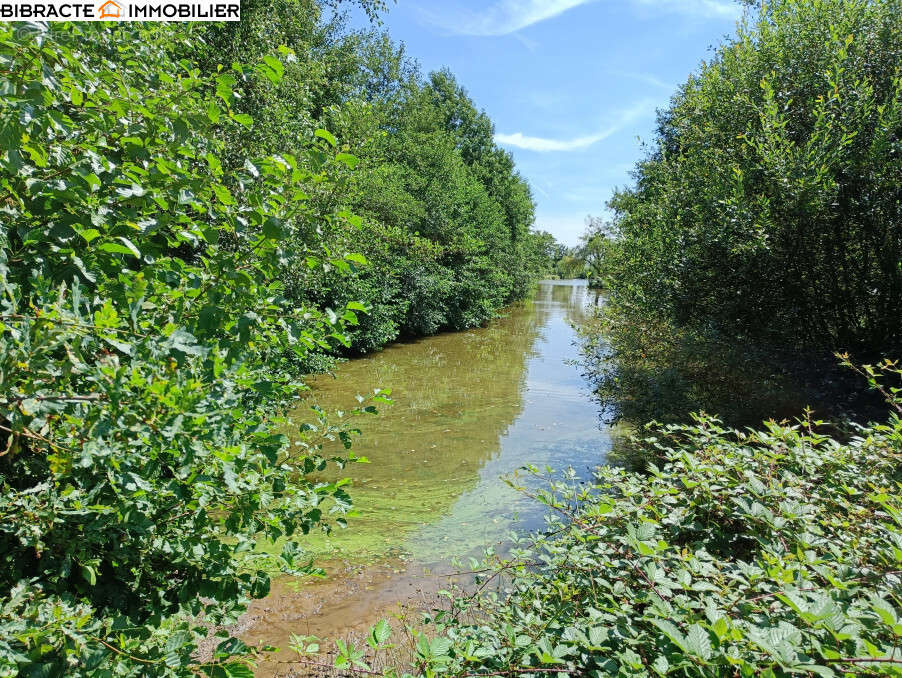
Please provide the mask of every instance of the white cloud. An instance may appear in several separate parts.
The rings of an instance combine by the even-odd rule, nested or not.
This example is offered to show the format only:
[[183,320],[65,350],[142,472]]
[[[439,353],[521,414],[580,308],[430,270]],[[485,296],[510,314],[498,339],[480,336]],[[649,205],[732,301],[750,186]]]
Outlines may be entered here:
[[571,151],[584,149],[606,138],[618,130],[614,128],[610,128],[597,134],[566,140],[558,140],[524,135],[519,132],[512,134],[496,134],[495,141],[500,144],[540,152]]
[[444,27],[457,33],[480,36],[499,36],[513,33],[533,24],[552,18],[568,10],[595,0],[500,0],[479,13],[458,9],[452,18],[446,10],[443,16],[432,16],[431,19]]
[[617,133],[630,123],[654,111],[654,102],[647,100],[643,100],[629,109],[622,111],[614,122],[604,129],[594,134],[581,136],[569,139],[555,139],[524,135],[520,132],[509,134],[495,134],[495,141],[500,144],[537,152],[563,152],[583,150]]
[[[555,17],[569,10],[599,0],[498,0],[480,12],[474,12],[458,6],[445,6],[441,12],[422,11],[428,20],[455,33],[478,36],[499,36],[511,34],[532,25]],[[708,18],[738,18],[741,14],[741,7],[733,0],[605,0],[609,2],[624,3],[665,12]]]
[[552,196],[536,182],[531,182],[530,185],[532,189],[540,194],[546,198],[550,198]]
[[627,71],[611,71],[611,74],[614,75],[638,81],[666,90],[673,93],[677,88],[675,84],[664,81],[651,74]]

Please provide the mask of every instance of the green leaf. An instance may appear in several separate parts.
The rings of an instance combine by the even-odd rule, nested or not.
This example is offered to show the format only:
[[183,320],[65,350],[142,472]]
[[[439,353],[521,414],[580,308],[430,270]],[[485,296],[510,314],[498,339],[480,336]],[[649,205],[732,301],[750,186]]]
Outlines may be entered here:
[[267,238],[275,240],[281,240],[287,236],[281,220],[274,217],[269,217],[264,222],[262,228],[263,235]]
[[140,258],[142,254],[132,241],[125,237],[120,236],[118,239],[135,257]]
[[373,627],[372,627],[369,638],[369,643],[372,648],[375,649],[379,648],[387,642],[391,636],[391,628],[389,624],[386,620],[382,619]]
[[351,154],[345,153],[338,153],[335,157],[337,161],[345,165],[350,169],[354,169],[360,162],[359,158]]
[[677,647],[685,652],[687,649],[687,643],[681,632],[679,630],[674,624],[667,620],[652,618],[649,621],[660,629]]
[[96,573],[95,569],[91,566],[86,565],[82,565],[80,569],[82,577],[87,582],[92,586],[96,586]]
[[367,265],[368,262],[364,255],[357,253],[347,253],[344,257],[345,260],[362,265]]
[[281,61],[277,58],[271,55],[263,56],[263,61],[265,65],[262,70],[264,75],[272,84],[277,85],[281,82],[284,74],[284,67]]
[[232,119],[246,127],[250,127],[253,123],[253,118],[247,114],[242,113],[240,114],[229,114]]
[[314,135],[327,141],[333,148],[337,146],[337,141],[335,137],[328,131],[324,129],[315,129]]
[[712,646],[709,634],[703,627],[696,623],[690,626],[686,635],[685,643],[687,653],[691,654],[706,660],[710,658],[712,653]]
[[99,230],[91,228],[85,229],[77,229],[76,232],[88,243],[95,239],[101,235]]
[[666,657],[662,655],[659,655],[652,664],[652,668],[661,676],[665,676],[669,673],[670,665]]
[[213,184],[212,189],[220,202],[226,205],[234,205],[236,202],[229,189],[222,185],[218,184]]
[[432,657],[442,657],[448,655],[452,646],[452,643],[449,639],[441,637],[436,637],[430,641],[429,646]]
[[229,678],[254,678],[254,672],[248,665],[236,662],[233,662],[222,666],[225,671],[225,675]]
[[233,93],[233,88],[236,82],[235,78],[230,72],[217,76],[216,94],[227,104],[231,104]]
[[[136,247],[128,241],[131,246],[125,244],[121,244],[113,242],[106,242],[98,245],[97,249],[109,253],[124,254],[128,254],[133,256],[140,257],[140,252],[138,252]],[[119,240],[128,240],[123,238],[119,238]]]

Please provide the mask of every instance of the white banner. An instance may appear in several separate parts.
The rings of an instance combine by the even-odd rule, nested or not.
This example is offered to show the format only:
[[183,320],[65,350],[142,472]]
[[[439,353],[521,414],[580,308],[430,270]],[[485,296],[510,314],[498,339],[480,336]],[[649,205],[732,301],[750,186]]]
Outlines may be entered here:
[[0,0],[0,21],[240,21],[240,0],[96,0],[92,2],[82,2],[75,0]]

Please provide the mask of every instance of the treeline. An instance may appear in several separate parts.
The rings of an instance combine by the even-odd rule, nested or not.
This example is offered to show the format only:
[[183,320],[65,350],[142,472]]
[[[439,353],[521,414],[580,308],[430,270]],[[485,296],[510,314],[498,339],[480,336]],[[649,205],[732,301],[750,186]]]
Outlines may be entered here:
[[611,226],[600,218],[588,216],[586,220],[586,230],[580,238],[580,245],[566,247],[555,243],[552,253],[555,273],[562,278],[586,278],[590,286],[601,288],[606,287],[609,261],[608,251],[612,246]]
[[[477,325],[526,291],[542,260],[531,229],[533,203],[509,156],[493,145],[490,124],[447,72],[424,77],[384,35],[350,32],[316,2],[290,2],[244,6],[245,22],[223,26],[179,24],[0,24],[0,460],[0,676],[250,676],[249,649],[222,631],[209,655],[196,652],[209,630],[234,623],[249,599],[267,594],[270,571],[310,572],[316,568],[302,556],[303,533],[343,523],[351,502],[342,482],[317,482],[312,474],[357,460],[349,449],[356,427],[346,416],[333,421],[315,409],[302,427],[279,419],[304,390],[304,376],[335,352],[375,348],[398,336]],[[257,542],[282,539],[286,545],[279,558],[256,552]],[[386,394],[376,393],[355,414],[371,413]]]
[[[689,411],[702,408],[746,421],[799,411],[806,403],[843,410],[845,394],[831,390],[836,384],[834,351],[849,351],[863,361],[898,355],[902,346],[902,6],[894,0],[810,2],[785,0],[763,4],[674,95],[668,108],[660,112],[656,136],[645,159],[636,167],[635,184],[612,198],[614,239],[604,265],[613,308],[606,320],[619,367],[605,368],[607,349],[598,344],[603,391],[638,419],[681,419]],[[653,392],[657,403],[641,395]]]
[[[329,129],[343,150],[356,156],[347,172],[347,185],[335,199],[356,218],[317,225],[316,232],[303,233],[298,249],[312,238],[332,250],[351,249],[365,255],[370,264],[345,275],[293,268],[286,275],[287,290],[294,298],[335,309],[354,299],[372,309],[348,335],[353,351],[366,352],[401,337],[413,337],[482,325],[502,307],[523,296],[548,263],[541,237],[533,233],[534,205],[528,185],[516,171],[510,154],[493,143],[494,126],[447,69],[426,75],[386,34],[378,31],[347,32],[341,16],[325,11],[315,2],[250,3],[242,8],[242,22],[209,27],[201,38],[210,46],[205,58],[209,69],[220,63],[253,63],[283,47],[294,52],[278,86],[263,80],[248,83],[237,106],[262,122],[231,143],[263,153],[294,152],[305,145],[316,128]],[[329,20],[315,20],[324,13]]]

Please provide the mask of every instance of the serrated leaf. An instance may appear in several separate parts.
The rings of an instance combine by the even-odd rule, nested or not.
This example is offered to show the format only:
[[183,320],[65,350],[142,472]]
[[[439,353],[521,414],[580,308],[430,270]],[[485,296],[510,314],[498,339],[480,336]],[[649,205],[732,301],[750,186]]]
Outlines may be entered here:
[[236,82],[235,78],[230,72],[217,76],[216,94],[228,104],[230,104],[233,96],[233,87]]
[[370,637],[375,643],[374,649],[385,644],[391,636],[391,628],[389,624],[386,620],[382,619],[371,629]]
[[235,200],[228,188],[219,184],[213,184],[212,188],[217,198],[222,204],[229,205],[234,205],[236,201]]
[[449,639],[441,637],[436,637],[431,640],[429,644],[430,652],[433,657],[442,657],[448,654],[452,645],[451,641]]
[[360,161],[358,157],[348,153],[338,153],[335,157],[337,161],[342,163],[350,169],[354,169],[358,165]]
[[686,651],[690,654],[694,655],[703,659],[710,659],[712,652],[712,646],[709,634],[703,627],[696,623],[691,625],[688,630],[686,636]]
[[686,640],[676,626],[671,622],[666,620],[653,618],[648,621],[660,629],[677,647],[685,652],[687,649]]

